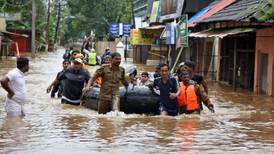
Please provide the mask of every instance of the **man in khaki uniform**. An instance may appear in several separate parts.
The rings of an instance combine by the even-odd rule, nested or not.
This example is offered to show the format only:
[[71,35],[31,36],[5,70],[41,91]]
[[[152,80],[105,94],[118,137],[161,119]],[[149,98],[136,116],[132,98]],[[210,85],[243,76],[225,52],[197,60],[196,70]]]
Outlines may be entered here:
[[112,110],[119,111],[120,109],[120,103],[119,88],[121,81],[127,88],[128,84],[125,79],[125,72],[124,68],[120,67],[121,60],[121,56],[118,52],[114,52],[111,56],[112,57],[111,64],[104,65],[97,69],[94,75],[89,81],[89,82],[84,90],[85,91],[87,91],[92,88],[92,86],[95,81],[98,77],[102,77],[102,84],[100,88],[99,102],[98,105],[98,113],[100,114],[104,114]]

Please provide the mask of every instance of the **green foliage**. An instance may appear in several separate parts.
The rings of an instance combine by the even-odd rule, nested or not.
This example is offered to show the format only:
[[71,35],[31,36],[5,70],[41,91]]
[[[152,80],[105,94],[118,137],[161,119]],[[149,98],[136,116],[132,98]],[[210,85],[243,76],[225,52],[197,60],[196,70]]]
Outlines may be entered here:
[[[114,39],[106,35],[108,32],[108,27],[111,22],[119,22],[130,23],[131,19],[131,0],[60,0],[62,5],[61,16],[61,23],[59,31],[60,36],[63,42],[71,42],[71,40],[75,40],[83,37],[90,34],[91,30],[94,31],[96,36],[105,38],[110,39]],[[49,40],[51,42],[53,42],[57,17],[57,6],[58,0],[51,0],[50,13],[50,19],[48,24],[47,20],[47,16],[48,0],[36,0],[37,12],[36,23],[37,41],[41,44],[46,44],[46,31],[48,28]],[[32,0],[0,0],[0,12],[4,12],[21,13],[22,21],[7,21],[7,29],[18,29],[31,30]]]
[[[1,12],[14,13],[21,13],[21,21],[7,21],[7,29],[29,30],[31,30],[32,14],[32,0],[5,0],[0,3],[0,5],[3,4],[1,8]],[[47,26],[47,16],[44,14],[48,13],[46,12],[47,8],[46,2],[43,0],[36,0],[36,10],[37,14],[36,19],[36,35],[38,36],[36,39],[37,45],[38,47],[44,45],[42,44],[46,44],[46,40],[44,34],[45,31]]]
[[68,29],[65,33],[67,39],[70,38],[82,38],[86,34],[88,35],[92,29],[97,37],[107,37],[108,27],[111,22],[119,22],[130,23],[131,17],[131,0],[90,0],[68,0],[68,5],[70,9],[71,16],[75,18],[68,19],[67,23]]

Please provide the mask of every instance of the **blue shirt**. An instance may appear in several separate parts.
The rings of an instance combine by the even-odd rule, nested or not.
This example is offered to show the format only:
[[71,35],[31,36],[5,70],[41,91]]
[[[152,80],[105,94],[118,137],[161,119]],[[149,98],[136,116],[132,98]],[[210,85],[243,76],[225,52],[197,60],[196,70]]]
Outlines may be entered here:
[[170,99],[170,93],[176,93],[177,91],[178,84],[177,80],[173,77],[169,77],[166,83],[163,82],[161,78],[157,78],[154,80],[153,87],[155,87],[160,90],[160,105],[161,105],[169,110],[177,110],[178,108],[177,99]]

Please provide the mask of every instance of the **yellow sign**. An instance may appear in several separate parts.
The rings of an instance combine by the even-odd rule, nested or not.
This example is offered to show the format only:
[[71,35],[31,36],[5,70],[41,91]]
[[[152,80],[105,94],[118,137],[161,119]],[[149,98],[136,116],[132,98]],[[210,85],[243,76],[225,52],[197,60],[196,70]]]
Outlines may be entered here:
[[141,33],[139,29],[133,29],[132,28],[131,33],[130,37],[131,35],[130,39],[131,38],[130,42],[132,45],[136,45],[140,44],[141,40]]
[[137,29],[132,29],[131,32],[131,39],[130,41],[132,45],[150,45],[154,44],[155,39],[160,37],[161,31],[162,30],[153,30]]

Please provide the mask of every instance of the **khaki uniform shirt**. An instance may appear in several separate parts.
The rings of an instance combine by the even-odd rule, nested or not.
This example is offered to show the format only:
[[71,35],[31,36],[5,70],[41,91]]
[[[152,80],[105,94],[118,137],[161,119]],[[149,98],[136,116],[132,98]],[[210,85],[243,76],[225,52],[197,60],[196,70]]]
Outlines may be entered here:
[[116,69],[112,68],[111,65],[104,65],[97,69],[94,75],[97,79],[97,77],[102,77],[102,86],[101,84],[99,99],[102,100],[112,100],[113,96],[115,95],[119,95],[119,92],[120,82],[125,82],[125,72],[124,68],[120,67]]

